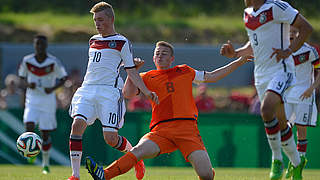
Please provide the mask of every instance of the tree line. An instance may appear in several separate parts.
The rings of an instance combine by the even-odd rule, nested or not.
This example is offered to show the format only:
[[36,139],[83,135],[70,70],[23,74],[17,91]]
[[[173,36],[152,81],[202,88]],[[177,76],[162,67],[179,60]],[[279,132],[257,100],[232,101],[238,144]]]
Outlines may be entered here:
[[[173,14],[177,16],[185,17],[186,16],[193,16],[201,14],[210,15],[238,15],[243,12],[244,4],[243,0],[160,0],[105,0],[114,6],[114,8],[122,13],[132,14],[144,16],[152,13],[155,8],[160,8],[166,10],[165,12]],[[28,13],[45,11],[49,11],[61,13],[66,13],[87,14],[89,10],[93,5],[102,0],[25,0],[21,1],[13,0],[0,0],[0,12],[19,12]],[[303,15],[320,17],[319,9],[320,5],[320,0],[285,0],[300,11]]]

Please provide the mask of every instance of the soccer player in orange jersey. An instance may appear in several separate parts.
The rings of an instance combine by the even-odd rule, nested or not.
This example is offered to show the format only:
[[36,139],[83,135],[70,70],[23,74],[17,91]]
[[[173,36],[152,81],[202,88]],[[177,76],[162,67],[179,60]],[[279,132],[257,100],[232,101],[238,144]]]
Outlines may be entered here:
[[[178,65],[172,68],[171,65],[174,60],[173,46],[167,42],[161,41],[156,44],[153,59],[156,69],[140,74],[148,89],[154,92],[158,95],[160,104],[152,103],[152,119],[150,125],[150,132],[143,136],[138,144],[132,150],[103,170],[102,166],[97,165],[89,156],[86,161],[88,167],[90,167],[96,174],[91,174],[94,179],[111,179],[130,170],[140,159],[153,158],[164,153],[169,153],[179,149],[186,160],[190,162],[194,168],[200,179],[207,180],[212,180],[215,174],[210,161],[208,154],[204,145],[197,126],[198,111],[196,107],[192,93],[192,82],[215,82],[221,79],[248,61],[249,57],[242,57],[225,66],[210,72],[198,71],[186,65]],[[130,98],[140,93],[140,91],[132,82],[130,78],[127,77],[123,91],[125,97]],[[145,62],[137,57],[135,60],[136,68],[140,68]]]

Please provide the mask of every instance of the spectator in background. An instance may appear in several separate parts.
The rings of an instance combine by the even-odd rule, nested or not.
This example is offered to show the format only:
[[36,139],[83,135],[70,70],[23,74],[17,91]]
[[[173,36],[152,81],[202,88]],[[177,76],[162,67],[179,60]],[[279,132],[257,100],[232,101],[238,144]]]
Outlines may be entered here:
[[247,112],[249,107],[250,102],[250,98],[246,95],[242,94],[239,92],[232,92],[229,97],[230,101],[230,109],[231,111],[242,112]]
[[19,79],[16,75],[12,74],[9,74],[5,79],[5,88],[1,90],[0,95],[0,107],[1,109],[14,108],[18,108],[23,106],[23,94],[21,90],[21,89],[17,88],[19,87]]
[[129,100],[128,105],[128,110],[132,112],[133,111],[151,111],[151,107],[152,108],[150,103],[147,97],[142,93],[141,93],[137,96],[136,96]]
[[249,113],[252,114],[260,115],[260,109],[261,103],[258,96],[257,92],[255,90],[255,93],[251,99],[249,109]]
[[78,69],[73,69],[73,71],[72,69],[69,77],[68,75],[68,78],[62,87],[57,90],[57,92],[58,108],[63,109],[68,109],[70,105],[71,101],[73,95],[76,91],[81,85],[82,82],[80,73]]
[[195,98],[195,102],[197,107],[200,112],[211,112],[215,110],[215,105],[213,97],[209,96],[207,93],[207,85],[203,83],[201,83],[197,88],[197,96]]

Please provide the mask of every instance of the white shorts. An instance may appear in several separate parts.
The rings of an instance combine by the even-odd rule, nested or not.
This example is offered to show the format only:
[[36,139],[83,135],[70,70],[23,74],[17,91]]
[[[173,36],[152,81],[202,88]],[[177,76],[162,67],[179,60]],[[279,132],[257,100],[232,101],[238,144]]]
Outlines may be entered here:
[[87,85],[79,88],[74,95],[71,103],[69,113],[72,118],[78,117],[86,121],[87,124],[90,125],[94,123],[96,119],[100,120],[104,131],[116,131],[122,127],[124,122],[124,116],[126,109],[121,90],[117,88],[111,86],[101,85]]
[[35,124],[39,124],[39,129],[42,130],[54,130],[57,128],[56,113],[54,112],[47,112],[30,107],[26,107],[24,111],[23,120],[24,123],[30,122],[34,122]]
[[266,81],[263,83],[257,85],[256,83],[255,85],[257,92],[258,95],[261,102],[264,98],[266,90],[267,91],[271,91],[277,93],[282,99],[283,100],[284,93],[291,85],[293,81],[294,77],[295,76],[291,73],[290,73],[280,72],[282,73],[275,74],[271,80],[270,81]]
[[317,118],[317,108],[315,103],[314,101],[313,105],[303,104],[290,103],[286,103],[284,104],[285,108],[286,116],[290,123],[293,124],[305,126],[316,126]]

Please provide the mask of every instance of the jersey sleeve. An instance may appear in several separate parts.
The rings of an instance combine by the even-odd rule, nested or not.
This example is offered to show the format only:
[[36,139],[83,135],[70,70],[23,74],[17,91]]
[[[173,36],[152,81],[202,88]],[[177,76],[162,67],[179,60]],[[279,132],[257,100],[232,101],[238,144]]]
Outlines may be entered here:
[[202,71],[194,70],[195,72],[195,79],[194,77],[193,83],[198,84],[202,83],[203,81],[204,83],[204,79],[205,71]]
[[58,79],[60,79],[67,76],[67,73],[65,69],[60,60],[56,59],[56,67],[55,72]]
[[24,60],[23,59],[19,66],[18,71],[18,76],[26,78],[24,77],[27,77],[27,69],[26,64]]
[[310,58],[311,62],[313,65],[315,69],[319,69],[320,67],[319,55],[317,51],[314,47],[311,47],[312,50],[310,54]]
[[204,77],[205,71],[199,71],[192,68],[186,65],[187,68],[191,71],[193,76],[194,76],[193,79],[193,81],[192,82],[196,84],[199,84],[203,82],[204,81]]
[[281,23],[292,24],[293,24],[295,20],[299,13],[298,10],[294,9],[289,3],[282,1],[274,1],[274,5],[273,9],[274,15],[275,20]]
[[123,61],[125,69],[126,68],[131,68],[135,67],[135,65],[133,59],[132,46],[130,42],[131,41],[126,41],[126,42],[123,47],[121,51],[121,57]]

